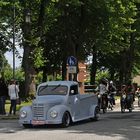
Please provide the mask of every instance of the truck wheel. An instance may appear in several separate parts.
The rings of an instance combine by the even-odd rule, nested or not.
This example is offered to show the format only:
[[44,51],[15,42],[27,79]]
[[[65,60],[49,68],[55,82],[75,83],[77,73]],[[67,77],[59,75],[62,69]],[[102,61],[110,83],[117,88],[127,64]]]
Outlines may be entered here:
[[34,127],[30,124],[23,124],[23,127],[26,128],[31,128]]
[[68,112],[65,112],[62,118],[62,127],[68,127],[70,124],[71,120],[70,116]]
[[96,107],[94,113],[94,117],[90,119],[92,120],[95,121],[98,121],[100,116],[100,111],[99,107]]
[[100,115],[100,111],[99,107],[96,107],[95,109],[94,116],[94,120],[97,121],[99,120]]

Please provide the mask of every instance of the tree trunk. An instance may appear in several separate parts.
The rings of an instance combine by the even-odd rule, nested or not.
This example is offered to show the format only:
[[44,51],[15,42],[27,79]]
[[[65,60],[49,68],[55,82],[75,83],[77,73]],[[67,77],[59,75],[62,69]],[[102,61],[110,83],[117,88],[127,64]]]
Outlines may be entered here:
[[134,53],[135,47],[134,40],[135,36],[134,38],[134,33],[131,33],[130,36],[130,47],[128,51],[128,55],[126,56],[128,56],[127,61],[127,67],[126,80],[127,82],[132,80],[132,73],[134,58]]
[[30,89],[30,85],[35,74],[35,71],[31,54],[32,50],[33,52],[33,47],[31,45],[31,24],[29,20],[27,23],[26,18],[26,16],[29,14],[27,13],[29,10],[27,5],[27,1],[25,1],[24,17],[23,30],[23,36],[24,40],[23,44],[24,48],[23,57],[23,68],[25,72],[25,96],[27,97],[29,95]]
[[63,57],[62,68],[62,80],[66,80],[67,78],[67,71],[66,66],[67,68],[66,64],[66,60],[67,62],[66,57],[66,56]]
[[93,54],[92,52],[93,55],[91,68],[90,79],[90,84],[95,84],[96,73],[97,69],[97,59],[96,61],[97,57],[96,47],[97,46],[93,45]]
[[43,77],[42,82],[46,82],[47,80],[47,71],[44,67],[43,70]]

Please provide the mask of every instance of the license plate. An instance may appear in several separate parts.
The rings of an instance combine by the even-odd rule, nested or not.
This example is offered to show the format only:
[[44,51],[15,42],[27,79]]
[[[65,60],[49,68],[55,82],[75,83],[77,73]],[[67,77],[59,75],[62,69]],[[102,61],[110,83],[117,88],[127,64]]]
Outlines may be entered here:
[[35,125],[44,125],[45,123],[45,121],[39,120],[32,120],[32,124]]

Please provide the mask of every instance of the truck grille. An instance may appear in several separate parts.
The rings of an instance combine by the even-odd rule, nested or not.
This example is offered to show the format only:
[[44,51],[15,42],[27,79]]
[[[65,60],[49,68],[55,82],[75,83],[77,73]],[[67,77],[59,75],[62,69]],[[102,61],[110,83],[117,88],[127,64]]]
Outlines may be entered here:
[[33,117],[44,117],[44,105],[42,104],[33,104]]

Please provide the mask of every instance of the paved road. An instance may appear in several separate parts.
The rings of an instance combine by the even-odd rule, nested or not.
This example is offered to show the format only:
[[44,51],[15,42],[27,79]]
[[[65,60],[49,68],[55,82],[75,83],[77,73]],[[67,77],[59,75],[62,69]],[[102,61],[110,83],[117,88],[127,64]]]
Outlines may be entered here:
[[94,122],[88,121],[84,121],[76,123],[68,128],[62,128],[58,127],[50,126],[46,128],[41,128],[25,129],[19,125],[17,120],[6,120],[0,121],[0,140],[11,140],[9,139],[16,140],[66,140],[140,140],[140,109],[136,106],[132,113],[129,113],[127,110],[125,113],[121,113],[120,110],[119,106],[117,105],[113,111],[109,111],[105,114],[101,114],[100,121]]

